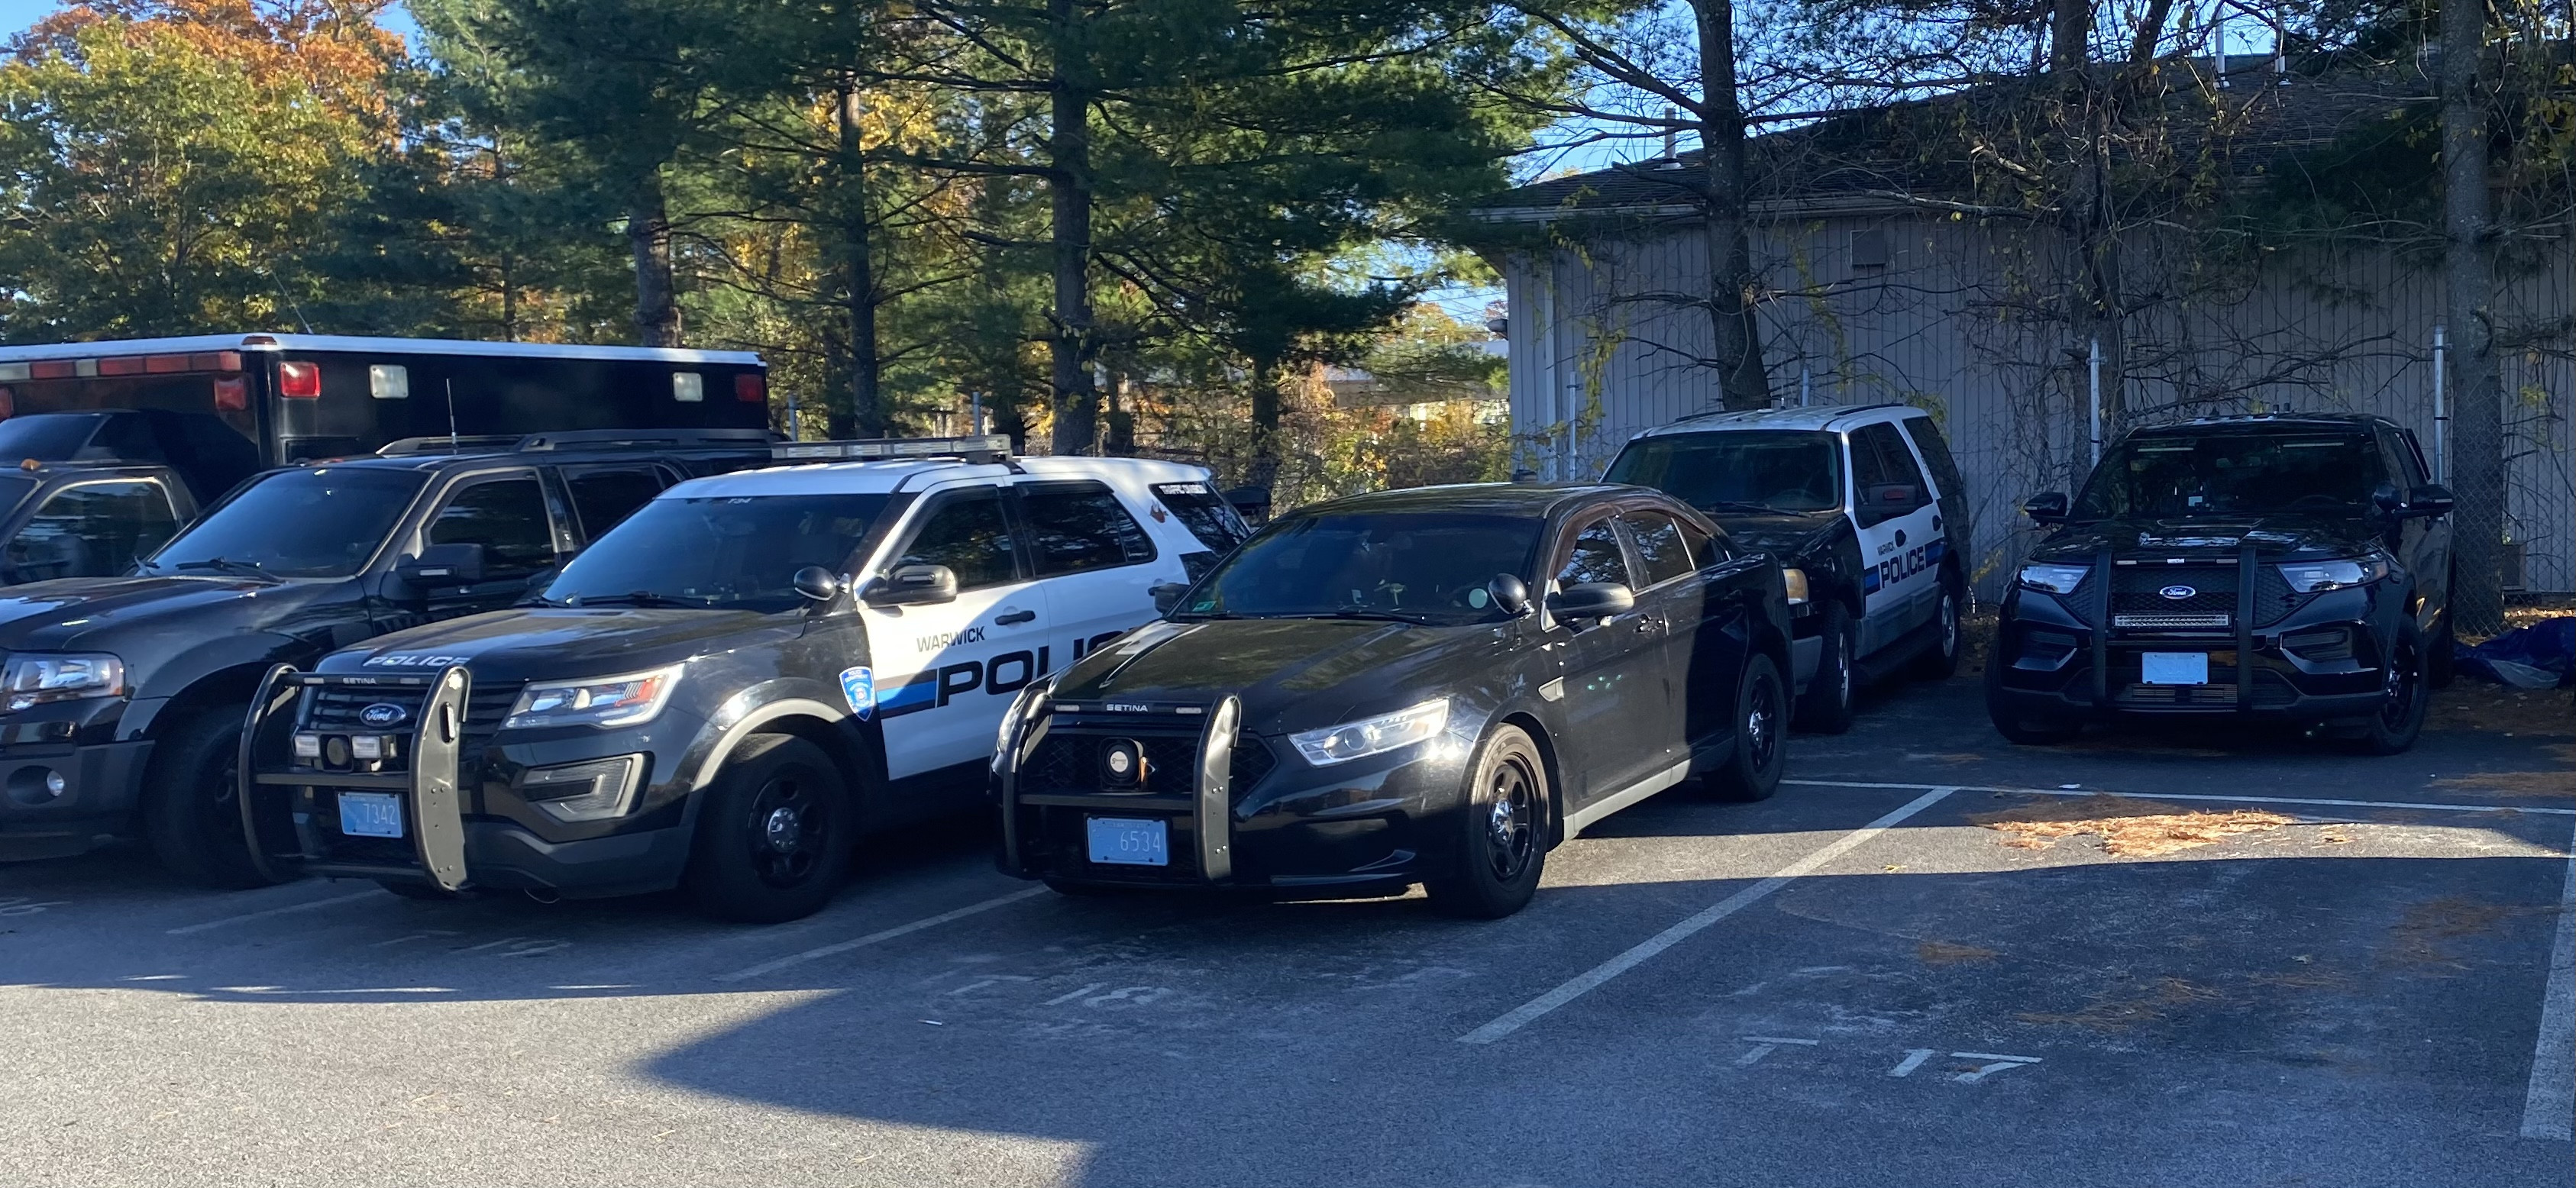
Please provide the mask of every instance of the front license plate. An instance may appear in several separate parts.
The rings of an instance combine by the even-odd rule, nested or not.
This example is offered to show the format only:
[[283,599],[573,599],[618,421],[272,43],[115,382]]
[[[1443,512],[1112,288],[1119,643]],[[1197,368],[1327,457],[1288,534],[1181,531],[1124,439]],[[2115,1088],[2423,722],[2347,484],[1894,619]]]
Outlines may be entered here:
[[2207,653],[2146,652],[2142,654],[2142,681],[2151,685],[2206,685],[2209,681],[2209,657]]
[[1169,866],[1167,822],[1154,820],[1089,817],[1087,821],[1090,862],[1102,864]]
[[388,793],[342,792],[339,796],[341,831],[344,835],[383,838],[400,838],[404,836],[404,826],[399,795]]

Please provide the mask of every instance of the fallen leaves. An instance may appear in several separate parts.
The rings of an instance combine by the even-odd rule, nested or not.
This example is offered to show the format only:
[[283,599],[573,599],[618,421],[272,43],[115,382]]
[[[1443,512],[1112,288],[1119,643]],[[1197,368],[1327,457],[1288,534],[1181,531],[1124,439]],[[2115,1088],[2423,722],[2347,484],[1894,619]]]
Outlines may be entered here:
[[2576,797],[2576,744],[2557,744],[2542,748],[2563,765],[2551,770],[2491,772],[2435,779],[2432,786],[2439,788],[2471,790],[2499,796]]
[[2163,1020],[2176,1011],[2215,1003],[2226,997],[2218,990],[2168,975],[2139,990],[2104,992],[2081,1010],[2067,1013],[2023,1012],[2016,1017],[2024,1023],[2076,1026],[2102,1031],[2122,1031]]
[[2185,810],[2176,805],[2098,793],[2087,798],[2034,803],[2001,812],[1973,815],[1971,822],[2012,835],[2001,844],[2020,849],[2048,849],[2064,838],[2083,836],[2097,837],[2104,853],[2122,857],[2160,855],[2220,842],[2235,836],[2272,830],[2296,823],[2296,818],[2273,812],[2250,810],[2210,811]]

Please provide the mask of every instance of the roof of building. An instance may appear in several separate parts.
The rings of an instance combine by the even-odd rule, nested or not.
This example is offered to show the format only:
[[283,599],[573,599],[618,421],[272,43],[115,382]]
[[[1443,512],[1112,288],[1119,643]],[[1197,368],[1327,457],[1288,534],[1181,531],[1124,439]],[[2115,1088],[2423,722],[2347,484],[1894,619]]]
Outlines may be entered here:
[[27,360],[224,351],[337,352],[376,354],[439,354],[505,357],[712,364],[736,366],[761,366],[757,353],[583,344],[559,344],[416,338],[251,333],[0,346],[0,360]]

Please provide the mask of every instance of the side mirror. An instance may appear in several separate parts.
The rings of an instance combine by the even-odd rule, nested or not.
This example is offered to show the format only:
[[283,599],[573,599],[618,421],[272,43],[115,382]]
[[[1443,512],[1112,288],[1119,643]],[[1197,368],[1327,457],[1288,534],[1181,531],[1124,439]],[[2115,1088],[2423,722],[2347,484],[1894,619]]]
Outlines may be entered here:
[[1183,583],[1160,583],[1149,587],[1148,592],[1152,597],[1157,613],[1167,614],[1176,608],[1183,596],[1187,593],[1189,586]]
[[2407,508],[2407,500],[2394,483],[2382,481],[2372,490],[2370,498],[2373,505],[2378,511],[2391,516],[2403,515]]
[[942,603],[955,600],[958,588],[955,574],[949,567],[937,565],[908,565],[898,567],[868,586],[863,599],[871,605],[886,606]]
[[421,587],[478,583],[484,580],[486,565],[486,548],[480,543],[448,543],[426,546],[419,555],[399,562],[396,567],[396,574],[407,583]]
[[829,603],[841,593],[843,585],[838,575],[823,567],[809,565],[799,569],[792,575],[791,586],[800,597],[818,604]]
[[1518,617],[1527,613],[1530,607],[1530,598],[1527,586],[1519,577],[1509,574],[1497,574],[1488,584],[1486,588],[1493,605],[1511,617]]
[[2438,517],[2450,514],[2455,508],[2455,496],[2447,487],[2437,484],[2425,484],[2413,488],[2407,497],[2407,509],[2409,514],[2430,517]]
[[1603,619],[1630,612],[1635,606],[1634,594],[1627,586],[1617,583],[1576,583],[1548,597],[1548,608],[1557,618],[1569,620]]
[[2069,512],[2069,499],[2064,493],[2050,492],[2033,496],[2023,506],[2026,515],[2036,522],[2046,524],[2064,520]]

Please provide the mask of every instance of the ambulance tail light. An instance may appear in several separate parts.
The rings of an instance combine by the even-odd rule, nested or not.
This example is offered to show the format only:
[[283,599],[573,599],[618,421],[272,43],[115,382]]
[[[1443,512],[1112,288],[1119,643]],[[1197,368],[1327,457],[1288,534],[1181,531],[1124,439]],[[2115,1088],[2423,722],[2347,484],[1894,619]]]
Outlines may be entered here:
[[321,380],[318,364],[305,361],[283,361],[278,365],[279,396],[290,399],[318,399],[321,395]]
[[767,397],[765,376],[753,373],[738,373],[734,378],[734,393],[738,402],[752,404],[766,403]]
[[239,412],[248,410],[247,382],[243,377],[234,376],[218,378],[213,381],[213,404],[217,412]]

